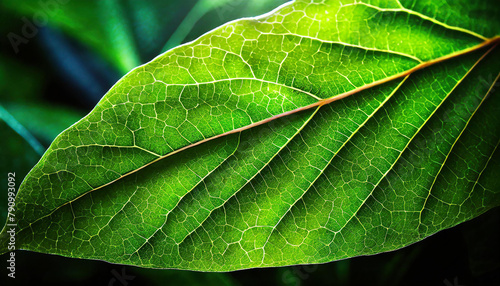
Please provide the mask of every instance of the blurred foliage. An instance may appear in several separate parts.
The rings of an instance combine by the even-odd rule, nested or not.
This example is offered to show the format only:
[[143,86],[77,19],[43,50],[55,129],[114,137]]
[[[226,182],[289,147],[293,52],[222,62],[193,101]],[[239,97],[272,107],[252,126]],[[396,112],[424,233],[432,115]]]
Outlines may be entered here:
[[[9,110],[10,114],[14,117],[28,130],[45,146],[49,146],[55,137],[70,125],[82,118],[85,114],[79,111],[66,108],[59,106],[49,105],[46,103],[25,103],[13,102],[5,105],[5,108]],[[34,117],[39,120],[30,120]]]
[[[12,59],[0,54],[0,92],[2,101],[28,101],[36,97],[36,93],[43,88],[43,75],[40,70],[19,63]],[[9,83],[15,83],[13,84],[7,84]]]
[[[158,0],[108,0],[98,1],[54,0],[3,0],[0,4],[0,70],[0,104],[45,147],[61,132],[87,113],[111,85],[132,68],[148,61],[163,51],[183,42],[191,41],[206,32],[233,19],[264,13],[285,2],[284,0],[189,0],[178,1]],[[127,285],[287,285],[446,285],[445,279],[452,285],[456,276],[460,285],[494,285],[490,281],[499,281],[499,262],[498,227],[499,211],[496,209],[460,226],[443,231],[419,243],[394,252],[318,265],[245,270],[228,273],[209,273],[169,270],[144,269],[111,264],[99,261],[83,260],[21,251],[17,251],[17,277],[14,282],[8,278],[3,263],[0,279],[0,285],[28,285],[49,282],[54,285],[125,285],[116,280],[115,274],[124,272],[132,277]],[[0,183],[3,191],[0,196],[0,219],[4,222],[6,215],[6,198],[7,172],[16,172],[16,186],[20,184],[24,177],[40,158],[28,142],[0,118],[0,133],[3,139],[0,144]],[[20,46],[16,54],[6,34],[13,33],[22,36],[23,18],[32,23],[36,15],[47,15],[47,23],[38,27],[38,33]],[[7,256],[1,256],[4,264]],[[90,91],[93,86],[101,87]]]
[[0,181],[2,188],[2,192],[0,202],[1,205],[0,210],[0,219],[6,221],[7,211],[7,194],[5,186],[7,186],[7,173],[12,172],[16,172],[16,187],[18,187],[22,180],[33,166],[38,162],[40,155],[18,134],[9,126],[6,123],[1,117],[0,120],[0,133],[3,139],[0,149],[0,173],[1,174]]
[[[281,0],[195,0],[173,1],[151,0],[147,1],[135,0],[70,1],[4,0],[2,4],[8,9],[20,15],[33,15],[34,20],[39,15],[46,15],[49,26],[57,27],[97,52],[115,65],[123,74],[140,64],[150,60],[161,52],[167,40],[169,49],[187,40],[191,40],[208,31],[220,25],[237,18],[258,15],[266,12],[287,1]],[[201,20],[202,24],[196,25]]]

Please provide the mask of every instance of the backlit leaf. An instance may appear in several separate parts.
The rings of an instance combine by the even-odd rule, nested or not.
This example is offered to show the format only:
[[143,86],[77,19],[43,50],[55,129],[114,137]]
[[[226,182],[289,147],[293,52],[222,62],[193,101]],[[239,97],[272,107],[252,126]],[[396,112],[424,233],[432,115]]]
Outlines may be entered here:
[[[393,250],[412,244],[436,232],[475,217],[500,204],[499,166],[500,104],[497,92],[499,69],[499,6],[493,1],[460,1],[460,6],[443,1],[324,1],[291,2],[264,16],[229,23],[190,43],[176,48],[131,71],[112,88],[90,114],[58,136],[22,184],[16,200],[17,247],[21,249],[149,267],[216,271],[323,262]],[[4,228],[1,244],[8,238]]]

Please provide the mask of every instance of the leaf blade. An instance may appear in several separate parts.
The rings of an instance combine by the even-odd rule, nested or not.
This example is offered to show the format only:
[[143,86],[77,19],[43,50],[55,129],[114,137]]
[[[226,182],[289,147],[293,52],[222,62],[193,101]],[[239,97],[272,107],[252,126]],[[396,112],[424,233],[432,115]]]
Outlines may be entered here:
[[[327,18],[330,10],[337,10],[336,16],[345,17],[348,10],[351,24],[372,20],[380,13],[393,16],[393,20],[379,23],[381,32],[402,19],[399,12],[360,5],[342,7],[295,2],[259,19],[246,19],[226,25],[190,44],[172,50],[130,73],[111,90],[90,115],[59,136],[23,184],[18,201],[20,208],[21,245],[29,249],[143,266],[218,271],[303,263],[316,263],[399,248],[433,233],[436,228],[421,228],[415,218],[417,196],[408,187],[402,201],[397,199],[398,191],[386,207],[378,201],[380,185],[388,188],[402,182],[395,170],[407,168],[409,147],[419,149],[414,142],[431,124],[439,124],[442,105],[450,106],[451,96],[483,56],[497,63],[498,50],[488,56],[483,47],[497,47],[498,37],[477,44],[477,39],[451,29],[443,37],[440,28],[427,23],[423,31],[415,32],[404,28],[392,35],[432,38],[432,47],[390,44],[382,51],[385,42],[358,39],[354,35],[318,32],[343,31],[333,24],[320,26],[313,20]],[[490,189],[493,195],[481,210],[462,215],[462,221],[498,204],[498,195]],[[311,18],[293,18],[298,11],[309,14]],[[314,37],[301,27],[317,28]],[[69,241],[72,247],[66,249],[59,241]],[[441,44],[450,40],[447,36],[456,40],[444,48]],[[276,21],[282,15],[292,17],[287,21]],[[418,24],[426,20],[405,17]],[[387,246],[379,239],[387,237],[391,244]],[[417,178],[409,182],[425,183],[424,179]],[[357,26],[359,33],[366,33],[364,26]],[[295,24],[297,32],[285,32]],[[495,71],[495,67],[487,63],[487,71]],[[469,110],[457,117],[460,122]],[[48,192],[53,200],[44,199]]]

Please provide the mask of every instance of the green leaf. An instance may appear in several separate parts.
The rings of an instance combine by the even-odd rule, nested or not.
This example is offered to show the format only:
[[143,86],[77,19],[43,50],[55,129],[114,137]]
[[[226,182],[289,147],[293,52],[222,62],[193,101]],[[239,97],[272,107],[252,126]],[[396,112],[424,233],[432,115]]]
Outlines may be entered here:
[[[127,74],[106,95],[90,114],[58,136],[24,181],[16,198],[16,246],[20,249],[148,267],[216,271],[322,262],[398,249],[477,216],[500,204],[500,149],[500,100],[496,92],[499,74],[499,6],[492,1],[461,1],[470,11],[489,10],[486,14],[474,13],[464,16],[444,1],[433,1],[425,6],[400,1],[369,1],[365,2],[333,1],[295,1],[263,16],[231,22],[186,45],[175,48]],[[7,237],[5,228],[0,236],[4,252]],[[443,16],[442,9],[452,11]]]

